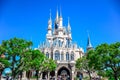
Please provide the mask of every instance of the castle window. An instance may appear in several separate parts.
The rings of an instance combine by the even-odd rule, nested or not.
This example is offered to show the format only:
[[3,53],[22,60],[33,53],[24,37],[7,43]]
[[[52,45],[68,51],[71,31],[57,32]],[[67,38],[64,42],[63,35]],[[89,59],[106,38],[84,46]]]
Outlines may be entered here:
[[46,56],[48,59],[49,57],[49,53],[47,51]]
[[60,60],[60,54],[57,50],[55,53],[55,60]]
[[68,62],[69,58],[69,53],[67,51],[66,55],[66,59]]
[[71,60],[74,60],[74,53],[72,53],[71,56]]
[[64,54],[62,52],[61,56],[61,60],[64,60]]
[[57,40],[55,40],[57,39],[53,40],[53,46],[56,46]]
[[61,47],[61,41],[59,39],[59,47]]

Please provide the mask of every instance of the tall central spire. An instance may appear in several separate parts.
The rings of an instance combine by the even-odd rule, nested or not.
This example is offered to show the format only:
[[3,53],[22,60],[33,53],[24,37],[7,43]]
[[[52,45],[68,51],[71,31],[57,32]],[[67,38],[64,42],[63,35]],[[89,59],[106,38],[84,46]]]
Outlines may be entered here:
[[62,11],[60,6],[60,16],[62,19]]
[[57,8],[56,17],[56,21],[58,21],[59,15],[58,10]]
[[59,22],[59,26],[62,27],[63,25],[63,20],[62,16],[61,7],[60,8],[60,15]]
[[51,8],[50,11],[50,20],[52,20],[51,17]]
[[55,29],[58,29],[59,25],[58,26],[59,22],[59,18],[58,9],[57,9],[55,22]]

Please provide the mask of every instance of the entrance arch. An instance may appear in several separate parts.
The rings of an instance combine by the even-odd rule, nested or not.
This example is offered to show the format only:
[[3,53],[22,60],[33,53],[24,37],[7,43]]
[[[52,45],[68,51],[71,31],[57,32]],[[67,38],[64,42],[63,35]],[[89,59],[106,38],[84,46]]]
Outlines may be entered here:
[[62,78],[64,80],[69,79],[70,80],[70,73],[69,69],[63,66],[64,67],[61,67],[58,71],[58,75],[57,73],[58,78]]

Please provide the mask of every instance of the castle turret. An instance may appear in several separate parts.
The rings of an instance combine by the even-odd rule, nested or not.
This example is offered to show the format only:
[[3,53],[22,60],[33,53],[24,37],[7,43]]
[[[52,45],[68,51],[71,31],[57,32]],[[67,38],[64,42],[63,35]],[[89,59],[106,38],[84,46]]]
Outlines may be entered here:
[[55,25],[55,30],[58,29],[59,25],[59,18],[58,9],[56,13]]
[[71,34],[71,28],[69,18],[68,19],[68,24],[67,28],[68,32],[68,36],[70,40],[72,39]]
[[61,9],[60,10],[60,14],[59,21],[58,34],[62,39],[63,33],[63,21]]
[[48,35],[52,35],[52,23],[51,14],[51,10],[50,12],[50,19],[48,21]]
[[88,33],[88,37],[87,46],[87,51],[93,49],[90,39],[90,37]]
[[58,10],[57,8],[56,17],[56,21],[57,23],[59,19],[59,15]]
[[50,42],[52,34],[52,24],[51,13],[51,9],[50,12],[50,17],[48,21],[48,30],[47,28],[48,32],[46,36],[49,42]]
[[59,23],[59,27],[62,27],[63,25],[63,21],[61,9],[60,7],[60,14]]

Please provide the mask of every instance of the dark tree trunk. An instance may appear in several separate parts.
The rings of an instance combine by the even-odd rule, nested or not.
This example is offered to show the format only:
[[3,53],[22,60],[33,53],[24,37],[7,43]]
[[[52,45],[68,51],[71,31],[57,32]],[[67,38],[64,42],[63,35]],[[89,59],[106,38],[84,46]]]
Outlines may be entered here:
[[36,80],[39,80],[39,70],[36,70],[36,78],[37,76]]
[[89,70],[88,72],[90,80],[92,80],[91,73]]
[[30,69],[28,72],[28,80],[30,80],[32,72],[31,71]]
[[28,76],[27,75],[28,79],[29,80],[30,80],[30,69],[27,74]]
[[2,72],[1,70],[0,73],[0,80],[1,80]]
[[22,80],[22,74],[24,73],[20,72],[20,80]]
[[117,80],[118,80],[117,72],[114,72],[114,79]]
[[12,76],[13,80],[15,80],[14,70],[12,68]]
[[12,64],[12,76],[13,80],[15,80],[15,56],[13,56],[13,57],[12,61],[13,59]]

